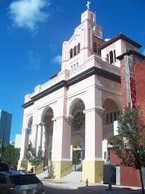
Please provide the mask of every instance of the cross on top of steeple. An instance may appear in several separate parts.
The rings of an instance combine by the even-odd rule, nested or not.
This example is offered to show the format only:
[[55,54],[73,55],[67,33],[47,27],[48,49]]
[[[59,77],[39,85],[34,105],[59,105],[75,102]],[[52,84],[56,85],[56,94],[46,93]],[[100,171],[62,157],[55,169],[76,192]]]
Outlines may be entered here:
[[88,11],[90,8],[90,6],[91,2],[89,1],[87,1],[86,6]]

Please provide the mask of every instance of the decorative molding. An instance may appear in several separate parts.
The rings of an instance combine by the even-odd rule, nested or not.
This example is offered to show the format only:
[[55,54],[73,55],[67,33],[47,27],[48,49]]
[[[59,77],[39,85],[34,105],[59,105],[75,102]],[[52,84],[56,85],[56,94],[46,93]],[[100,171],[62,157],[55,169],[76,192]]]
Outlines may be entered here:
[[121,93],[122,92],[116,92],[116,90],[111,89],[113,90],[111,90],[103,86],[95,85],[95,88],[101,90],[105,91],[106,92],[112,93],[116,95],[122,96]]
[[94,111],[103,113],[104,111],[105,110],[101,107],[93,107],[95,108],[91,108],[83,111],[84,114],[86,114],[86,113]]
[[62,116],[60,116],[52,118],[52,121],[55,121],[61,119],[65,119],[67,121],[72,121],[73,120],[73,116],[71,115],[66,115],[68,116],[64,115]]
[[72,121],[74,117],[75,116],[69,115],[67,116],[66,117],[67,122],[68,121]]
[[111,80],[118,83],[121,83],[121,79],[119,75],[112,73],[103,69],[101,69],[97,67],[94,66],[77,75],[66,81],[67,80],[63,80],[47,89],[32,97],[30,101],[22,105],[23,108],[26,108],[34,104],[34,102],[54,92],[58,90],[59,89],[64,87],[69,88],[69,86],[73,85],[93,75],[95,75],[103,77],[109,80]]
[[66,117],[67,116],[63,115],[61,116],[60,116],[52,118],[52,121],[55,121],[61,119],[65,119]]
[[83,91],[78,92],[77,91],[75,95],[74,93],[68,96],[67,99],[70,99],[75,97],[79,98],[77,97],[84,95],[86,91],[85,92],[83,88]]
[[43,122],[41,122],[36,125],[38,126],[44,126],[46,124]]
[[67,161],[68,162],[72,162],[72,159],[69,159],[65,158],[67,159],[64,158],[62,159],[55,159],[51,162],[63,162]]
[[95,162],[96,160],[96,162],[100,161],[104,162],[105,161],[101,158],[89,158],[91,157],[85,159],[82,161],[87,162],[91,161],[90,162],[92,161]]

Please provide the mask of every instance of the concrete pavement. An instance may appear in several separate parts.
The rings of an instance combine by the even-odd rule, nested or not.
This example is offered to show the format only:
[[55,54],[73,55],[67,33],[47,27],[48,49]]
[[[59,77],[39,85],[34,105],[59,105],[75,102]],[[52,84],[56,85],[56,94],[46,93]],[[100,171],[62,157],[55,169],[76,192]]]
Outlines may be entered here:
[[97,194],[141,194],[141,188],[137,187],[133,187],[119,186],[112,186],[112,190],[110,192],[108,189],[108,185],[93,183],[88,183],[88,187],[84,182],[75,182],[62,180],[48,179],[44,179],[46,178],[42,179],[41,179],[44,185],[48,186],[48,187],[60,189],[75,190],[80,190],[80,192],[88,190],[93,191]]

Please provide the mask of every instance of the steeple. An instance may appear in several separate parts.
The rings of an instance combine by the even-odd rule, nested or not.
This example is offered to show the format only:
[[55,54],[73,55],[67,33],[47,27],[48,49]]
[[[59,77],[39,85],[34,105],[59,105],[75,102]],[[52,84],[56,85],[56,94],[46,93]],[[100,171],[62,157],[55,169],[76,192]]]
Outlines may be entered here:
[[87,1],[86,6],[87,10],[81,15],[81,23],[88,19],[89,20],[93,22],[96,22],[96,14],[94,12],[90,11],[90,6],[91,2],[89,1]]
[[98,37],[99,41],[102,39],[102,27],[97,24],[96,21],[96,13],[90,10],[90,6],[91,2],[89,1],[87,1],[86,6],[86,10],[81,15],[81,21],[80,25],[76,27],[74,32],[71,38],[63,43],[62,58],[62,70],[66,69],[73,70],[84,63],[90,56],[94,54],[95,50],[94,52],[94,41],[96,45],[101,43],[96,43]]

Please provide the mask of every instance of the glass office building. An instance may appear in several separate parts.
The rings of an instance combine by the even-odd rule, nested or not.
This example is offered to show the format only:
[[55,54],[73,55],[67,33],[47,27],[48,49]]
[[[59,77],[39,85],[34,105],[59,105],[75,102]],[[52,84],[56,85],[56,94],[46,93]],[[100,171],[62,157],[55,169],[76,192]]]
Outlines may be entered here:
[[8,144],[10,140],[11,122],[12,122],[12,114],[9,113],[5,111],[1,110],[0,111],[0,141],[1,145]]

